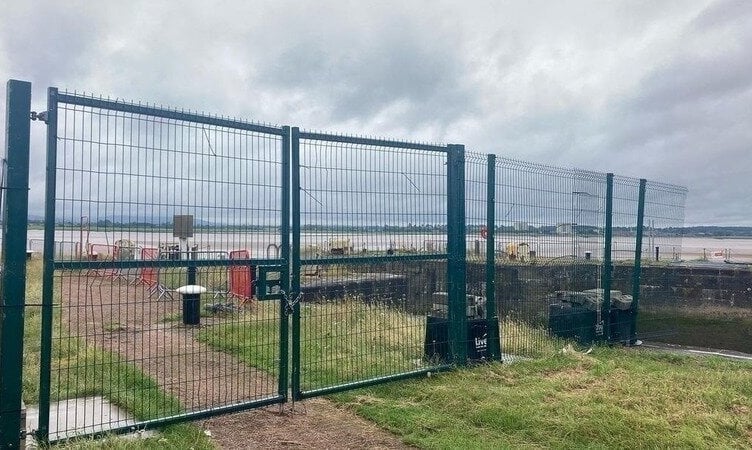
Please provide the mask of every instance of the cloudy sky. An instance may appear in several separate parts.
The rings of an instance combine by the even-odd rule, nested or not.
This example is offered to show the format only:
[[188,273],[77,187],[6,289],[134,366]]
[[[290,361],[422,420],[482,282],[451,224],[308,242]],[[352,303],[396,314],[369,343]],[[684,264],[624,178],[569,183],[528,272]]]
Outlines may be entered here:
[[[688,186],[686,224],[752,225],[752,111],[752,0],[657,1],[451,1],[333,1],[329,2],[247,1],[73,1],[37,2],[5,0],[0,17],[0,80],[15,78],[34,82],[34,107],[43,110],[47,85],[311,129],[435,142],[464,143],[469,150],[531,161],[646,178]],[[43,172],[43,149],[35,144],[32,171]],[[32,196],[42,196],[42,183],[32,183]]]

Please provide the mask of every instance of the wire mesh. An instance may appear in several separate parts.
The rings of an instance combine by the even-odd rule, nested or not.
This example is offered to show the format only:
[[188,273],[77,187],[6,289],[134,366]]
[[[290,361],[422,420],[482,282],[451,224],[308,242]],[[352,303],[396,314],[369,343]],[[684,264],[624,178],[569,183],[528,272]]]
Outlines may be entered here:
[[649,182],[646,203],[646,254],[641,283],[642,299],[638,324],[641,337],[652,342],[734,350],[748,353],[752,352],[748,331],[752,322],[749,286],[749,269],[743,264],[736,264],[729,249],[718,248],[714,240],[700,237],[684,238],[683,234],[684,204],[687,192],[685,188],[659,183]]
[[[40,403],[52,415],[39,424],[52,440],[176,418],[183,419],[286,400],[289,374],[296,395],[311,396],[446,368],[456,356],[456,328],[448,298],[466,283],[467,349],[471,360],[486,359],[489,314],[499,316],[502,359],[548,355],[567,343],[588,345],[602,336],[604,323],[613,325],[608,339],[624,341],[634,336],[622,323],[636,316],[627,303],[635,261],[639,179],[613,177],[611,228],[606,227],[608,175],[469,153],[455,160],[461,146],[443,146],[294,131],[233,120],[61,93],[57,106],[51,218],[46,221],[45,237],[31,236],[29,248],[45,247],[45,278],[49,271],[54,284],[43,300],[55,313],[42,333],[51,357],[40,364]],[[639,335],[668,341],[688,330],[683,313],[725,307],[721,285],[736,286],[737,274],[704,274],[700,286],[681,285],[682,270],[665,270],[682,258],[681,239],[686,188],[649,182],[645,207]],[[464,166],[464,203],[448,198],[461,183],[451,179],[460,161]],[[465,283],[449,268],[464,253]],[[288,312],[294,311],[292,357],[288,358]],[[111,413],[103,399],[132,413],[133,418]],[[611,308],[603,308],[603,287],[611,284]],[[604,269],[609,255],[615,271]],[[464,252],[458,252],[454,242],[464,242]],[[611,254],[604,254],[610,232]],[[464,223],[455,208],[464,207]],[[290,262],[295,273],[288,284]]]
[[[309,393],[385,377],[399,376],[442,364],[442,356],[433,357],[425,347],[427,314],[432,311],[435,294],[446,291],[447,201],[447,157],[444,147],[416,145],[301,133],[300,143],[300,242],[302,303],[300,309],[300,390]],[[432,345],[446,348],[446,337],[439,337]]]
[[[282,246],[283,130],[210,117],[62,93],[57,104],[56,159],[50,162],[54,169],[54,218],[47,218],[47,235],[57,243],[45,258],[52,261],[54,285],[48,304],[55,304],[51,330],[44,330],[51,346],[50,373],[50,386],[40,385],[41,394],[49,393],[49,424],[40,424],[52,440],[133,426],[153,420],[200,412],[208,412],[279,399],[280,359],[280,305],[276,302],[261,302],[233,294],[251,289],[257,263],[265,264],[268,249]],[[245,271],[245,286],[233,286],[232,271]],[[200,290],[182,297],[180,286],[201,286]],[[130,412],[132,416],[115,413],[109,403]],[[231,251],[244,250],[244,258],[230,259]]]
[[[501,347],[503,358],[549,354],[561,346],[565,339],[585,344],[594,341],[596,332],[595,325],[602,320],[599,304],[604,243],[606,174],[560,168],[500,158],[495,163],[495,222],[493,243],[495,262],[495,294],[501,329]],[[482,172],[477,168],[472,172],[479,176]],[[476,221],[480,221],[481,213],[475,213]],[[480,199],[480,194],[472,194],[473,198]],[[474,208],[480,211],[480,204]]]

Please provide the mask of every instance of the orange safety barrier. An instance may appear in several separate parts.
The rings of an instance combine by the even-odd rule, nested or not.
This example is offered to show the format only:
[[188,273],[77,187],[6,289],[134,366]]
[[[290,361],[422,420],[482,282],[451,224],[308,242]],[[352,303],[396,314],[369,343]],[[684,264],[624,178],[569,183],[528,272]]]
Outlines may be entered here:
[[[117,253],[117,247],[113,245],[97,244],[89,244],[87,248],[86,255],[88,260],[107,261],[114,261]],[[91,275],[115,278],[118,272],[114,269],[98,269],[96,270],[90,270],[86,275]]]
[[[158,300],[165,296],[172,300],[173,298],[171,292],[159,281],[159,268],[155,267],[142,267],[136,282],[138,284],[143,284],[147,286],[150,294],[158,293],[157,301]],[[144,247],[141,251],[141,260],[148,261],[154,261],[160,259],[160,250],[156,248]]]
[[[230,265],[228,272],[228,288],[230,298],[237,298],[243,303],[249,302],[253,299],[255,283],[255,267],[250,265]],[[251,258],[248,250],[234,250],[229,253],[230,260],[247,259]]]
[[[152,287],[158,283],[158,269],[155,267],[142,267],[140,271],[137,281],[138,284],[143,284]],[[157,260],[159,256],[159,249],[150,247],[146,247],[141,249],[141,260],[148,261]]]

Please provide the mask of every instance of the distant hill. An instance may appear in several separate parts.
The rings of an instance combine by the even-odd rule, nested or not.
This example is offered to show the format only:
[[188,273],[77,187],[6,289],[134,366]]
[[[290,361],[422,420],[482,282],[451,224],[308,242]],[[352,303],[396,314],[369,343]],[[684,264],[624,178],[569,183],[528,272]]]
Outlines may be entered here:
[[[446,231],[445,224],[376,225],[328,224],[304,224],[301,229],[308,232],[322,232],[326,231],[349,232],[418,232],[429,233]],[[752,226],[720,226],[704,225],[702,226],[656,228],[650,231],[646,230],[656,236],[713,237],[719,238],[724,237],[752,238]],[[106,220],[91,223],[92,230],[103,228],[131,228],[129,227],[171,229],[171,219],[153,218],[143,219],[137,223],[121,218],[115,221]],[[245,225],[230,225],[197,219],[195,226],[202,229],[225,228],[239,228],[263,231],[276,227],[271,220],[267,220],[265,224]],[[499,225],[496,230],[501,233],[514,234],[557,234],[556,226],[543,226],[536,227],[531,225],[520,231],[513,226]],[[598,227],[585,226],[578,226],[576,233],[584,236],[601,234],[602,229]],[[615,236],[634,236],[636,229],[632,227],[614,227],[613,231]],[[45,223],[43,217],[37,215],[29,215],[29,225],[34,228],[42,228]],[[466,229],[467,233],[479,233],[481,226],[468,224]],[[80,223],[64,223],[57,226],[79,227]]]
[[702,237],[752,237],[752,227],[732,226],[694,226],[690,227],[682,227],[683,236]]

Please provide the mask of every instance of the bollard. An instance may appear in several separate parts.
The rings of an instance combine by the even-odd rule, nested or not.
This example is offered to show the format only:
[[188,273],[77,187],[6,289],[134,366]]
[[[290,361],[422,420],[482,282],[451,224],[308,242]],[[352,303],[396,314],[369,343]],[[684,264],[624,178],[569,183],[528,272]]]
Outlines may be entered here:
[[183,297],[183,307],[182,312],[183,324],[188,325],[200,325],[200,295],[206,292],[206,288],[198,285],[186,285],[179,287],[176,291]]

